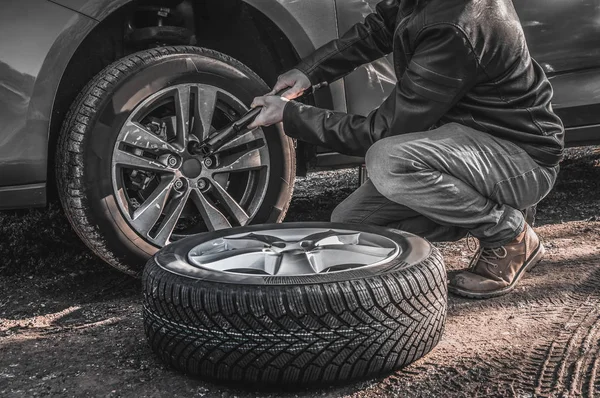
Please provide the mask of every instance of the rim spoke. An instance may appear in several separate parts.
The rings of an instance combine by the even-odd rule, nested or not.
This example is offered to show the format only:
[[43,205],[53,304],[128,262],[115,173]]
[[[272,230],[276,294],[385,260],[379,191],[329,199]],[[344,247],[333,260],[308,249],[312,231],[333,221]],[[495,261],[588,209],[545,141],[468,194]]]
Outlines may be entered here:
[[319,272],[313,265],[306,253],[300,253],[300,254],[288,252],[282,252],[282,260],[278,269],[277,275],[283,276],[284,275],[302,275],[318,273]]
[[224,270],[240,268],[244,268],[263,269],[262,265],[259,267],[255,266],[251,267],[258,259],[261,264],[265,254],[262,248],[258,248],[249,248],[233,250],[228,250],[221,252],[212,254],[190,255],[197,263],[206,266],[220,270]]
[[210,231],[228,228],[231,228],[231,225],[224,215],[211,203],[204,196],[198,189],[194,189],[192,195],[192,200],[200,212],[202,217]]
[[360,237],[360,233],[343,233],[337,232],[333,230],[326,231],[310,235],[305,237],[304,240],[314,242],[315,245],[340,244],[358,244]]
[[393,248],[378,247],[365,245],[356,244],[334,244],[332,245],[320,245],[316,247],[316,250],[322,251],[325,250],[333,250],[346,251],[346,252],[362,254],[370,256],[375,256],[383,258],[387,257],[395,249]]
[[196,255],[214,254],[230,250],[234,250],[254,248],[262,249],[268,246],[264,243],[253,239],[237,238],[224,238],[217,244],[213,243],[212,246]]
[[205,140],[208,136],[210,131],[216,104],[217,93],[218,91],[216,87],[197,87],[195,94],[195,100],[196,104],[194,111],[194,131],[198,139]]
[[176,109],[177,129],[176,134],[178,143],[182,148],[186,148],[189,140],[190,106],[190,86],[177,87],[175,99]]
[[274,236],[262,234],[249,233],[249,234],[240,237],[236,237],[224,238],[230,241],[238,240],[243,241],[249,240],[257,242],[262,242],[263,246],[265,244],[271,246],[278,242],[282,242],[282,239]]
[[249,217],[247,213],[231,195],[217,182],[214,180],[212,185],[215,189],[216,192],[226,208],[230,211],[229,212],[241,226],[245,226],[249,221]]
[[265,253],[264,258],[263,266],[263,270],[267,273],[271,275],[277,275],[281,267],[283,256],[279,254],[275,254]]
[[201,266],[220,271],[240,272],[249,271],[261,271],[268,274],[273,275],[277,274],[281,263],[282,256],[271,253],[267,253],[260,251],[244,250],[240,251],[221,253],[221,256],[211,256],[214,258],[209,258],[205,256],[201,257],[191,257],[192,261]]
[[135,228],[147,236],[149,231],[152,229],[158,220],[163,210],[167,198],[172,188],[173,181],[175,180],[175,175],[170,176],[162,176],[159,184],[151,194],[142,204],[139,208],[135,210],[132,216],[132,222]]
[[125,123],[122,129],[125,133],[123,137],[122,141],[128,144],[139,148],[153,150],[158,150],[177,151],[173,146],[162,139],[137,122],[132,122],[130,121]]
[[191,260],[199,265],[222,271],[230,271],[257,270],[262,271],[268,274],[275,275],[279,272],[282,256],[278,253],[269,250],[264,243],[253,239],[233,238],[224,238],[217,243],[206,247],[209,250],[203,250],[199,247],[189,254]]
[[386,256],[375,255],[366,253],[349,251],[343,249],[333,248],[329,248],[327,249],[318,249],[305,253],[308,259],[315,272],[319,273],[327,269],[332,267],[332,265],[339,266],[347,266],[356,265],[356,266],[378,262],[382,260]]
[[[263,138],[260,133],[259,134],[260,129],[255,129],[251,131],[236,137],[222,146],[218,149],[217,153],[241,146],[263,140]],[[260,146],[264,146],[264,143]]]
[[118,149],[114,154],[113,161],[116,165],[125,166],[135,169],[139,169],[152,171],[157,172],[169,172],[173,174],[174,170],[154,159],[150,159],[135,155],[135,154]]
[[171,199],[166,207],[166,214],[153,240],[160,245],[165,245],[169,243],[169,239],[178,221],[190,195],[190,189],[185,192]]
[[260,149],[253,149],[247,152],[246,152],[239,156],[234,160],[225,165],[218,168],[214,170],[213,174],[223,173],[230,172],[239,172],[259,169],[266,166],[263,161],[263,151]]

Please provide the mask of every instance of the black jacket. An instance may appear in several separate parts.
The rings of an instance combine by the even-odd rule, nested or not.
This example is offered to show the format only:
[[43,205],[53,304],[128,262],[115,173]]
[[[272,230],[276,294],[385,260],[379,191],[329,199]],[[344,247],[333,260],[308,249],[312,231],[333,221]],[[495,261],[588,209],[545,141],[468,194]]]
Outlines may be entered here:
[[415,4],[415,0],[386,0],[377,5],[376,12],[368,16],[363,23],[357,24],[339,39],[326,44],[300,63],[297,68],[306,74],[314,85],[339,79],[361,65],[393,52],[397,83],[394,90],[381,106],[366,117],[325,110],[290,101],[284,109],[284,129],[290,136],[346,154],[363,156],[374,142],[388,136],[428,130],[450,122],[456,122],[512,142],[526,150],[537,163],[546,166],[557,165],[561,158],[564,146],[564,127],[551,108],[552,88],[541,67],[530,57],[523,30],[511,0],[428,0]]

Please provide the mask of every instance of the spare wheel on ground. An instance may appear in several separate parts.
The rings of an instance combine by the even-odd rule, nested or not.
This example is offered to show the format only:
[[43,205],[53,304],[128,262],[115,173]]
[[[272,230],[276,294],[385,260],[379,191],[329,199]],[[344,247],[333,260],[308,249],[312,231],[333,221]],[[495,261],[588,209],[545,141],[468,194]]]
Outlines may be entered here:
[[287,223],[243,227],[211,232],[190,237],[166,246],[149,261],[143,273],[143,310],[145,331],[152,349],[166,363],[189,374],[213,380],[246,383],[287,385],[336,382],[379,375],[403,367],[428,353],[439,341],[444,327],[447,303],[446,271],[439,251],[423,239],[401,231],[370,226],[328,223]]

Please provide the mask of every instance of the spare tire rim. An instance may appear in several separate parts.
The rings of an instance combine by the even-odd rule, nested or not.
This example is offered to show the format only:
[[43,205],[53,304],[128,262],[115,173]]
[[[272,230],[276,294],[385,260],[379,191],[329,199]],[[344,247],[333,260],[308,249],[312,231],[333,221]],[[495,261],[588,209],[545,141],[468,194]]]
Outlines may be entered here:
[[112,183],[117,203],[128,224],[148,242],[160,247],[190,234],[247,225],[257,213],[265,197],[268,184],[270,168],[269,154],[263,129],[256,129],[233,139],[224,145],[211,158],[190,153],[189,147],[192,141],[202,141],[216,129],[222,128],[243,114],[248,108],[229,92],[214,86],[203,84],[178,84],[164,89],[152,95],[136,106],[121,128],[112,155]]
[[290,276],[318,274],[332,272],[341,272],[368,266],[377,266],[399,255],[401,249],[397,243],[382,235],[345,229],[305,228],[290,229],[270,229],[254,233],[241,233],[202,242],[189,251],[188,258],[191,265],[216,271],[240,274]]

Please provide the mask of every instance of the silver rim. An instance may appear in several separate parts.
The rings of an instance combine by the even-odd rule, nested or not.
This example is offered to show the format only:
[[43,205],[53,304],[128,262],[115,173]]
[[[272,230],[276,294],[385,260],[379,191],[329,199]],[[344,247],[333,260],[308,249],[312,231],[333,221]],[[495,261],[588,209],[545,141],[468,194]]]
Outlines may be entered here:
[[206,158],[189,152],[189,142],[204,140],[212,131],[223,127],[246,111],[245,105],[228,92],[213,86],[202,84],[181,84],[164,89],[149,97],[136,107],[124,124],[117,138],[112,157],[112,183],[117,202],[126,220],[137,233],[152,244],[161,247],[189,234],[247,225],[257,213],[266,194],[270,168],[269,155],[264,134],[261,129],[253,130],[228,142],[213,156]]
[[191,249],[187,257],[191,265],[217,271],[241,274],[286,275],[306,275],[330,272],[340,272],[367,266],[376,266],[398,255],[401,250],[397,243],[382,235],[345,229],[302,228],[264,230],[256,233],[243,233],[206,241]]

